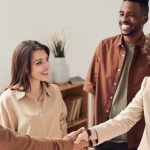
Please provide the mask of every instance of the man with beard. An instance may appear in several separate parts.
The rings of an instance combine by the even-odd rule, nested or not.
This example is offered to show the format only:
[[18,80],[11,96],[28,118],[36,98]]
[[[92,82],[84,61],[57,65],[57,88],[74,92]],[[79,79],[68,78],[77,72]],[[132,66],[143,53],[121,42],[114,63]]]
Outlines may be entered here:
[[[140,88],[141,83],[144,77],[150,75],[150,66],[147,60],[149,55],[149,51],[144,52],[145,40],[146,38],[143,32],[143,28],[148,19],[149,6],[148,5],[148,0],[123,0],[123,2],[119,12],[119,25],[121,30],[121,34],[102,40],[99,44],[94,55],[91,65],[88,72],[84,87],[84,90],[92,94],[94,99],[94,126],[115,117],[118,114],[125,108],[135,95]],[[143,133],[144,127],[144,118],[142,118],[137,124],[136,126],[132,128],[129,132],[102,144],[98,145],[95,150],[137,150],[140,141]]]

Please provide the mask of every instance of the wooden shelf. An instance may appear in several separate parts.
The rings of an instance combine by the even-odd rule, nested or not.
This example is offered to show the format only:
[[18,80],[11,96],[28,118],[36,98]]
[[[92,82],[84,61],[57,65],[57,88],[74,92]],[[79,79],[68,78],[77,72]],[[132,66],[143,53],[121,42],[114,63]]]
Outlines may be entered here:
[[61,91],[63,91],[74,88],[82,86],[82,84],[71,84],[68,83],[64,84],[58,85]]
[[69,97],[72,97],[77,96],[82,97],[81,110],[79,119],[75,120],[68,124],[68,132],[69,132],[79,129],[80,127],[84,127],[87,128],[88,119],[87,110],[88,102],[87,98],[87,94],[84,90],[83,92],[83,84],[74,84],[66,83],[68,84],[58,85],[59,87],[61,92],[64,99],[64,100]]
[[68,124],[68,129],[72,128],[79,125],[87,122],[87,118],[80,118],[80,119],[73,121],[72,122]]

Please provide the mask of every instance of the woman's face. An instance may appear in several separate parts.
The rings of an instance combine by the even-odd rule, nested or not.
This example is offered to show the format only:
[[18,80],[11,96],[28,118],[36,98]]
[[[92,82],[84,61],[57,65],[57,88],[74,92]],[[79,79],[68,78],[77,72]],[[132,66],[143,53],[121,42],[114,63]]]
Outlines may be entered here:
[[44,81],[48,81],[49,79],[48,73],[49,69],[49,65],[48,56],[46,52],[44,51],[46,50],[40,49],[38,50],[33,52],[31,60],[31,70],[30,79],[32,83],[32,80]]

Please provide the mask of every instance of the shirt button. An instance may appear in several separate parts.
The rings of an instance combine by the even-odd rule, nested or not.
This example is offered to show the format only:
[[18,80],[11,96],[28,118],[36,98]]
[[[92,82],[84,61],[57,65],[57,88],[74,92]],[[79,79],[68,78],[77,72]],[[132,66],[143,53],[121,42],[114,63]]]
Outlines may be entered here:
[[109,111],[110,110],[106,110],[107,114]]
[[122,54],[122,57],[126,56],[124,55],[126,54]]
[[113,99],[112,95],[111,97],[110,95],[110,99]]
[[118,72],[122,71],[120,70],[122,69],[118,69]]
[[117,85],[117,83],[114,83],[114,85]]

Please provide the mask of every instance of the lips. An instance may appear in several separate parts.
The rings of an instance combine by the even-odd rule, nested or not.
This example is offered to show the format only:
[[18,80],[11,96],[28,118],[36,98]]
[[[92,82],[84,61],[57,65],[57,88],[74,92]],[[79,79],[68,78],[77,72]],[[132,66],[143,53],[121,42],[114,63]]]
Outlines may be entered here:
[[129,28],[130,26],[131,25],[122,24],[122,28]]
[[124,22],[122,23],[120,23],[120,27],[122,31],[127,31],[127,32],[131,30],[132,29],[132,25],[126,22],[127,23]]
[[48,72],[42,72],[43,75],[48,75]]

